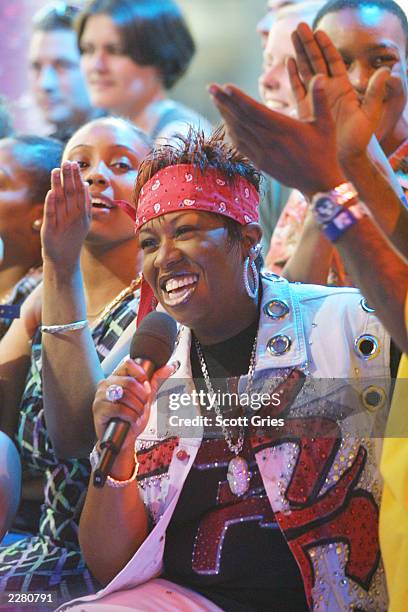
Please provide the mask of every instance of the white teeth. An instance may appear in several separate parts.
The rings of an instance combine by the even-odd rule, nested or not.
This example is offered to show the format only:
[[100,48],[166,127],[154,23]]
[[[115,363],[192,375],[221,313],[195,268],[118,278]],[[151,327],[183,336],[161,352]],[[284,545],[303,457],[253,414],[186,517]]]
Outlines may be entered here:
[[196,288],[194,285],[189,287],[185,287],[178,290],[173,293],[169,294],[165,293],[163,296],[163,300],[166,305],[173,307],[186,302],[194,292]]
[[110,209],[113,207],[108,203],[106,201],[92,200],[92,205],[95,205],[99,207],[102,207]]
[[198,276],[194,274],[176,278],[171,278],[166,282],[165,287],[166,292],[174,291],[174,290],[190,285],[194,283],[198,280]]

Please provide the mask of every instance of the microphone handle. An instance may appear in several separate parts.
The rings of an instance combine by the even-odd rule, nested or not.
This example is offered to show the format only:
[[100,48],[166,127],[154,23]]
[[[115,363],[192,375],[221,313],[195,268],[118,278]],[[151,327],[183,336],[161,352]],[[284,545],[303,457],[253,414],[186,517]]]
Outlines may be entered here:
[[[101,454],[97,465],[94,471],[93,480],[94,487],[102,488],[106,481],[107,477],[110,473],[117,455],[120,451],[130,427],[129,422],[117,417],[115,417],[109,420],[109,421],[100,444]],[[145,371],[149,380],[151,379],[156,368],[155,364],[151,361],[140,357],[134,357],[133,360],[140,365]]]
[[107,477],[110,473],[115,459],[121,448],[130,427],[130,423],[120,418],[116,417],[110,420],[106,429],[100,445],[102,451],[97,465],[94,472],[93,479],[94,486],[98,488],[102,488],[106,481]]

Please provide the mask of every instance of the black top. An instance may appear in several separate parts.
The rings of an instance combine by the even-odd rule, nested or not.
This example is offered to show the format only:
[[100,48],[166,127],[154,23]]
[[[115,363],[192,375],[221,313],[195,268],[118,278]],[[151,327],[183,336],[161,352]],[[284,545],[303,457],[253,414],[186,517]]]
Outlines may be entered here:
[[[185,483],[167,531],[164,557],[165,577],[200,593],[228,612],[285,611],[301,612],[308,610],[299,569],[271,509],[250,444],[246,440],[240,456],[247,460],[251,474],[249,489],[243,496],[236,496],[231,491],[226,478],[228,463],[234,456],[223,439],[204,439]],[[251,354],[258,325],[257,321],[231,339],[214,345],[201,347],[215,391],[228,389],[228,379],[244,374],[248,371]],[[191,355],[192,370],[197,390],[207,391],[193,339]],[[224,379],[222,385],[216,384],[214,379]],[[236,431],[232,436],[235,443],[237,435]]]

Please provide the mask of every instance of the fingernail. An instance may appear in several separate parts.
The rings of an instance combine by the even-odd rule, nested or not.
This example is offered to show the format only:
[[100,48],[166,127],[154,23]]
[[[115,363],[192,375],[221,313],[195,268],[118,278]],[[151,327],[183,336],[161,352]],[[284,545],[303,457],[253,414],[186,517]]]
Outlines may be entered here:
[[151,392],[151,386],[149,381],[147,380],[145,381],[144,381],[143,385],[145,389],[146,393],[150,394]]
[[224,87],[224,92],[229,96],[233,95],[232,94],[232,90],[231,88],[227,86],[228,87]]
[[217,88],[213,85],[208,85],[207,88],[208,92],[212,95],[216,95],[217,92]]

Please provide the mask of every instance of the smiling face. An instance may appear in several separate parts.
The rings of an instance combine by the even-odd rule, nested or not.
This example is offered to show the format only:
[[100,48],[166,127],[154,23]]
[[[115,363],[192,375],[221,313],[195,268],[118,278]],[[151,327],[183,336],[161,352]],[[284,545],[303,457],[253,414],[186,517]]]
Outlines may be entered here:
[[358,9],[346,8],[334,13],[328,13],[319,21],[317,29],[323,30],[327,33],[342,56],[345,63],[352,86],[360,97],[364,96],[369,81],[374,72],[383,66],[390,67],[393,76],[392,85],[387,89],[385,110],[379,131],[380,136],[386,136],[391,132],[401,115],[407,101],[407,64],[406,59],[407,43],[405,34],[401,23],[397,16],[381,8],[372,6],[365,6]]
[[286,66],[286,62],[288,58],[294,56],[294,50],[291,38],[291,34],[303,17],[301,14],[296,14],[281,19],[275,20],[272,24],[264,51],[263,58],[263,68],[262,73],[259,79],[259,88],[261,97],[265,105],[269,108],[288,115],[294,111],[295,107],[295,100],[291,88]]
[[80,67],[80,58],[74,31],[62,29],[47,31],[35,31],[30,42],[29,58],[31,87],[37,104],[43,113],[46,121],[56,125],[71,122],[75,125],[82,116],[90,111],[90,103],[84,79]]
[[64,155],[64,160],[76,161],[79,165],[83,179],[88,182],[93,206],[92,211],[92,222],[87,241],[121,241],[134,237],[133,223],[127,214],[113,203],[116,199],[130,201],[139,166],[149,149],[147,145],[133,129],[124,122],[118,119],[100,119],[89,124],[77,131],[67,144]]
[[238,243],[232,245],[226,227],[221,218],[217,215],[200,211],[185,211],[171,213],[155,218],[143,225],[139,233],[139,241],[144,257],[143,273],[154,292],[155,296],[172,317],[193,329],[215,329],[235,316],[234,311],[242,301],[248,301],[242,281],[244,254],[244,246]]
[[142,66],[133,61],[124,48],[119,31],[112,19],[108,15],[102,14],[91,15],[87,20],[80,40],[81,56],[81,66],[87,82],[92,102],[95,106],[129,118],[136,117],[157,92],[161,92],[163,87],[158,70],[152,66]]

